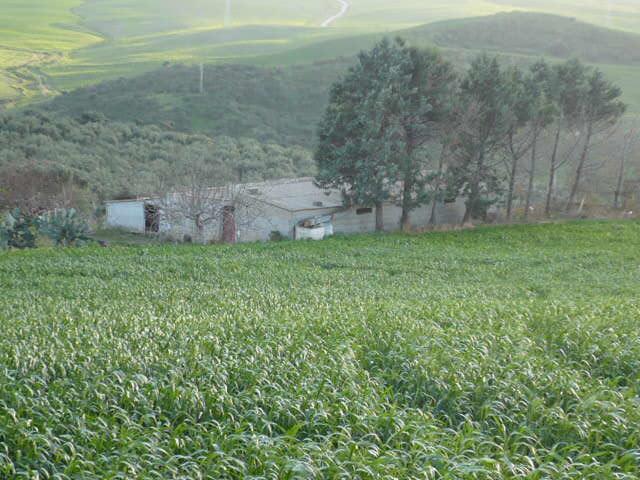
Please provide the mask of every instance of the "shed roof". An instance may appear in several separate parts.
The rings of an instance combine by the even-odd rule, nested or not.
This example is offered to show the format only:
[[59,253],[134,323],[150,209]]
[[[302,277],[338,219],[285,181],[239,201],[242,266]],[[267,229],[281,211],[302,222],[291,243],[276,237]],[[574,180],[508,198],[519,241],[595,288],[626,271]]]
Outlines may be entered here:
[[343,206],[343,201],[342,194],[336,190],[326,190],[318,187],[312,177],[305,177],[303,178],[278,180],[246,185],[246,190],[249,194],[268,203],[289,211],[318,210],[332,208],[339,208]]
[[105,201],[106,204],[112,204],[133,203],[140,203],[152,200],[154,200],[150,197],[137,197],[133,198],[119,199]]
[[[337,190],[328,190],[318,187],[312,177],[302,177],[304,178],[274,180],[262,182],[236,185],[232,187],[258,200],[285,210],[293,212],[311,210],[318,210],[339,208],[343,206],[342,194]],[[140,197],[131,199],[106,201],[107,204],[119,203],[153,201],[152,197]],[[220,191],[219,200],[224,202],[228,194],[225,187],[213,187],[212,191]]]

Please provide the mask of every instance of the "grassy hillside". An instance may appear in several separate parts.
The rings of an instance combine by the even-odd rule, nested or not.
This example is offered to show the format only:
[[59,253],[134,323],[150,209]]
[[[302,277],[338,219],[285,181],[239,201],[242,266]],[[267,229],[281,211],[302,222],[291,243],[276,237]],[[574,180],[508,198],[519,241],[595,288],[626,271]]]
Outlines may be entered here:
[[[44,106],[48,110],[77,117],[87,111],[97,111],[114,120],[157,124],[163,127],[188,132],[199,132],[211,135],[247,136],[288,145],[312,146],[316,126],[323,112],[331,83],[346,71],[357,51],[369,47],[380,37],[379,33],[322,42],[285,54],[264,57],[258,61],[262,66],[243,65],[207,65],[205,71],[204,94],[199,94],[199,70],[196,66],[169,65],[158,70],[129,79],[123,78],[80,89],[61,96]],[[449,59],[463,69],[469,60],[481,51],[500,53],[505,61],[526,64],[544,56],[554,55],[552,59],[576,55],[589,62],[618,61],[618,64],[597,63],[610,78],[620,84],[624,91],[624,100],[630,104],[630,113],[640,113],[640,36],[600,28],[565,18],[540,14],[514,13],[463,20],[443,22],[398,32],[416,45],[438,45]],[[306,58],[326,59],[315,63],[303,63]],[[296,65],[277,66],[287,62],[302,62]]]
[[640,224],[631,222],[528,226],[415,236],[363,236],[316,243],[281,243],[232,247],[140,247],[0,253],[0,365],[0,403],[7,413],[0,416],[0,435],[6,448],[0,458],[0,471],[5,478],[66,476],[72,478],[480,478],[490,480],[536,478],[633,480],[640,476],[637,454],[640,423],[637,396],[640,385],[640,308],[637,297],[640,256]]
[[114,120],[156,124],[171,129],[188,132],[199,132],[214,136],[227,135],[238,137],[248,136],[264,141],[311,146],[314,140],[315,128],[326,104],[330,84],[349,67],[349,60],[280,68],[265,68],[246,65],[208,65],[204,70],[204,94],[199,93],[200,69],[192,66],[174,65],[131,79],[121,79],[83,88],[58,98],[43,107],[50,111],[76,117],[89,110],[99,112]]
[[41,92],[35,84],[26,80],[24,70],[32,66],[36,68],[60,59],[62,55],[100,41],[99,37],[78,24],[79,19],[71,10],[82,3],[82,0],[0,0],[0,83],[0,101],[21,94],[28,96]]
[[545,56],[565,59],[575,57],[590,63],[605,64],[640,65],[640,34],[618,31],[578,21],[573,18],[547,14],[527,12],[511,12],[492,15],[437,22],[387,33],[365,34],[353,37],[329,39],[266,58],[269,63],[278,64],[303,61],[307,59],[323,60],[343,56],[354,55],[360,50],[368,47],[384,35],[400,35],[417,45],[436,46],[447,49],[492,51],[496,53],[530,56]]
[[[306,0],[295,2],[283,0],[232,0],[230,14],[226,12],[226,0],[183,0],[177,3],[171,0],[54,0],[34,1],[0,0],[0,10],[4,13],[0,22],[0,100],[23,103],[64,90],[122,76],[131,76],[155,69],[166,61],[199,62],[259,62],[262,56],[287,52],[325,40],[370,32],[387,32],[447,19],[493,14],[501,11],[532,10],[572,16],[597,24],[640,33],[640,12],[633,0],[621,0],[613,2],[562,0],[555,2],[543,0],[458,0],[427,2],[420,0],[350,0],[351,6],[346,15],[329,28],[318,28],[325,19],[339,11],[338,0]],[[312,55],[301,59],[306,62],[317,60]]]

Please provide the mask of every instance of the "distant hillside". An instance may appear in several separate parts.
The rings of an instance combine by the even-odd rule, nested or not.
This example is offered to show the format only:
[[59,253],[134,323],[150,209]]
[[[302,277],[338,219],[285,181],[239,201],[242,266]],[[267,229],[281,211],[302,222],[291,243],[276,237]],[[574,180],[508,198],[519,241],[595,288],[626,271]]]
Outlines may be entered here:
[[[545,56],[563,59],[575,57],[590,63],[640,65],[640,35],[609,29],[578,21],[573,18],[540,13],[524,12],[511,12],[492,15],[437,22],[386,34],[390,36],[399,35],[420,46],[437,46],[444,49],[483,50],[506,54]],[[367,48],[384,35],[378,33],[342,38],[330,39],[295,49],[287,52],[266,57],[269,63],[278,64],[310,58],[323,59],[354,55],[363,48]]]
[[408,30],[403,34],[408,38],[416,41],[433,43],[442,47],[453,48],[494,50],[498,52],[531,55],[542,55],[560,58],[576,57],[588,62],[613,64],[640,65],[640,35],[607,29],[575,20],[571,18],[545,14],[522,12],[496,14],[492,16],[440,22]]
[[[310,57],[328,58],[324,61],[282,67],[269,65],[284,62],[284,57],[265,58],[264,66],[236,65],[206,65],[204,72],[204,92],[199,92],[200,71],[197,66],[173,65],[133,78],[123,78],[76,90],[56,98],[42,107],[49,111],[77,117],[88,111],[99,112],[112,120],[154,124],[168,130],[203,133],[212,136],[250,137],[265,142],[312,147],[316,126],[324,110],[330,86],[340,75],[344,74],[359,50],[368,48],[379,39],[380,35],[366,35],[352,38],[320,43],[304,51],[292,52],[288,60],[292,62]],[[577,56],[588,62],[599,62],[607,75],[622,86],[632,111],[640,111],[640,37],[584,24],[571,19],[542,14],[512,13],[457,21],[443,22],[403,31],[397,33],[417,45],[438,45],[449,59],[462,68],[478,51],[489,50],[520,64],[526,64],[542,56],[561,57]]]
[[260,67],[244,65],[207,65],[204,70],[204,91],[200,94],[199,87],[200,72],[197,66],[172,65],[134,78],[110,81],[77,90],[58,97],[42,107],[49,111],[77,117],[88,111],[98,112],[113,120],[134,121],[140,124],[156,124],[166,129],[187,132],[198,132],[213,136],[251,137],[265,142],[274,142],[285,145],[298,145],[311,146],[319,117],[325,106],[330,86],[348,67],[350,60],[338,60],[330,62],[281,68]]

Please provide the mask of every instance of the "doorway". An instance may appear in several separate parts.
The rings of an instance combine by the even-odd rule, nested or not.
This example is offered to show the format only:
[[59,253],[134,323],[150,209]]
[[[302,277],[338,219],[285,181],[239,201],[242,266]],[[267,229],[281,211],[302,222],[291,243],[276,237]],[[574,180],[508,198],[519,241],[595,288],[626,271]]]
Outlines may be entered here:
[[159,208],[155,205],[146,203],[144,206],[145,228],[145,233],[159,233],[160,221]]
[[235,244],[237,241],[237,228],[235,218],[235,206],[224,206],[222,214],[222,242],[227,243]]

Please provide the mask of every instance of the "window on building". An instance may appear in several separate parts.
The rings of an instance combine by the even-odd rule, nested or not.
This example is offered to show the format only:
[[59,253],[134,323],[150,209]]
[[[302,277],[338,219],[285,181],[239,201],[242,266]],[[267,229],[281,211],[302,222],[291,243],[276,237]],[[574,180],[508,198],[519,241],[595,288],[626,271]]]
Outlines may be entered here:
[[367,208],[359,208],[356,210],[356,214],[359,215],[371,214],[373,211],[373,209],[369,207],[365,207]]

